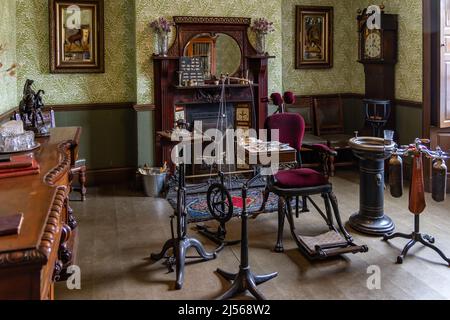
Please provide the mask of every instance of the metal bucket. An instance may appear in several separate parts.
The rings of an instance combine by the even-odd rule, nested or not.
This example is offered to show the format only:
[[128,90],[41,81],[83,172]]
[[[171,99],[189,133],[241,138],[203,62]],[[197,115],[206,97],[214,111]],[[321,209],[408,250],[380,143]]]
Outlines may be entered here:
[[160,168],[152,168],[146,171],[147,174],[140,174],[142,178],[145,194],[146,196],[151,197],[159,197],[162,191],[164,190],[167,173],[166,172],[162,173],[160,172]]

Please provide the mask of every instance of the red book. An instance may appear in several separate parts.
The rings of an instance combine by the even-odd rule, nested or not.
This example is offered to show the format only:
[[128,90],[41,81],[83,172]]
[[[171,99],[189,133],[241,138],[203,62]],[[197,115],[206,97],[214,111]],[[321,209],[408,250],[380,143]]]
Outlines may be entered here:
[[34,169],[36,170],[25,170],[13,172],[7,173],[0,173],[0,179],[8,178],[25,176],[32,175],[36,175],[40,173],[40,170],[38,169]]
[[20,229],[23,221],[23,215],[24,214],[21,213],[17,214],[8,216],[0,217],[0,236],[17,235],[20,233]]
[[0,179],[7,178],[24,176],[31,175],[39,174],[40,172],[40,167],[36,160],[32,159],[32,165],[29,167],[20,168],[4,169],[0,170]]
[[0,170],[4,169],[8,169],[23,168],[31,167],[33,163],[33,158],[29,155],[20,155],[18,156],[11,156],[10,161],[4,162],[0,162]]
[[19,167],[1,168],[0,166],[0,175],[7,174],[5,173],[22,172],[30,171],[34,170],[39,169],[39,166],[36,160],[32,160],[29,166],[23,167]]

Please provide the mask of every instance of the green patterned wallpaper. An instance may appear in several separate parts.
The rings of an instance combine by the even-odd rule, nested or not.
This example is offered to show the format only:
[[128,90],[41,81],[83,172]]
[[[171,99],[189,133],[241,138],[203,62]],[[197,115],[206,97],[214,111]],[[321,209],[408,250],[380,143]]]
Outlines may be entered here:
[[[364,75],[363,67],[356,62],[357,58],[357,47],[356,8],[354,0],[283,0],[282,5],[283,27],[283,82],[285,90],[291,90],[301,95],[316,94],[343,93],[349,92],[356,93],[364,93],[363,79]],[[326,6],[330,6],[334,7],[334,48],[333,52],[334,58],[333,68],[329,69],[317,69],[301,70],[295,69],[295,35],[296,5]]]
[[[270,64],[269,90],[292,90],[301,94],[314,94],[343,92],[364,93],[364,75],[362,66],[356,62],[357,54],[356,10],[369,4],[368,0],[277,0],[273,1],[255,0],[231,0],[227,1],[207,0],[176,0],[176,6],[173,0],[105,0],[105,19],[106,73],[91,75],[82,74],[68,75],[49,75],[48,0],[2,0],[2,6],[10,6],[4,12],[14,12],[13,6],[17,3],[17,56],[20,67],[18,75],[17,92],[20,100],[23,82],[28,78],[36,79],[36,87],[45,89],[47,93],[45,98],[47,104],[61,104],[136,101],[140,103],[153,103],[153,88],[152,84],[153,70],[151,58],[154,45],[154,35],[148,26],[149,22],[160,16],[170,17],[176,15],[234,16],[265,17],[275,22],[276,32],[268,36],[268,52],[278,57]],[[317,70],[295,70],[295,5],[316,5],[333,6],[335,11],[334,34],[334,65],[333,69]],[[390,13],[400,13],[400,46],[399,63],[397,67],[397,99],[422,101],[422,71],[421,0],[385,0],[386,10]],[[4,93],[6,86],[2,86],[2,94],[0,98],[0,111],[8,109],[17,102],[10,93]],[[7,13],[0,23],[0,27],[13,29],[14,16],[8,17]],[[15,81],[9,79],[8,92],[15,86]],[[9,35],[15,34],[2,29],[1,36]]]
[[137,61],[137,99],[140,104],[153,103],[153,86],[152,82],[153,74],[153,67],[151,57],[153,52],[155,36],[148,26],[148,23],[161,16],[169,18],[176,15],[217,16],[229,16],[248,17],[255,18],[264,17],[274,22],[276,31],[268,36],[268,43],[267,47],[270,54],[278,57],[270,62],[269,87],[269,91],[281,90],[282,86],[282,63],[281,0],[273,0],[269,1],[263,0],[229,0],[225,1],[211,0],[136,0],[136,39]]
[[[0,10],[1,14],[0,21],[0,45],[4,45],[4,51],[0,53],[0,61],[4,66],[0,68],[0,70],[4,70],[10,67],[14,63],[16,62],[16,20],[15,16],[16,0],[0,0]],[[16,77],[11,77],[3,73],[0,73],[0,114],[1,114],[12,109],[17,105],[16,94]]]
[[105,58],[106,72],[102,74],[75,74],[65,75],[49,73],[49,41],[48,0],[17,0],[17,55],[21,67],[18,74],[18,82],[17,91],[19,99],[21,98],[23,84],[27,78],[34,79],[36,87],[46,90],[45,100],[46,104],[66,104],[110,102],[124,102],[136,100],[135,78],[134,21],[134,2],[127,0],[105,0]]
[[[422,18],[422,0],[384,0],[385,8],[386,13],[399,14],[399,62],[396,68],[396,95],[397,99],[409,100],[421,102],[423,98],[422,96],[423,90],[422,86],[423,76],[423,63],[422,59],[423,55]],[[363,0],[359,0],[359,8],[367,7],[371,1]]]
[[[364,73],[363,66],[356,62],[358,58],[356,21],[357,9],[366,7],[374,2],[363,0],[283,0],[282,6],[283,22],[283,84],[285,90],[292,90],[301,94],[322,94],[341,92],[364,93]],[[399,62],[396,69],[396,99],[422,101],[422,0],[385,0],[386,12],[400,15],[399,20]],[[315,70],[295,70],[295,5],[311,5],[334,6],[334,65],[333,69]]]

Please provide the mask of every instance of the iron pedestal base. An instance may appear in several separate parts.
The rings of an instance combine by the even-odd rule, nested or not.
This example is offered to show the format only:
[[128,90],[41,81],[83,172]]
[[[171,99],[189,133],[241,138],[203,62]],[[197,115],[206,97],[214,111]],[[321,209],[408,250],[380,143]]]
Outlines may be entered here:
[[199,233],[215,243],[221,247],[218,248],[222,248],[226,246],[231,246],[236,245],[240,243],[240,240],[235,240],[229,241],[225,240],[226,238],[226,231],[224,226],[219,226],[216,232],[210,230],[210,228],[206,226],[200,225],[196,225],[197,230]]
[[233,281],[233,284],[230,289],[216,300],[226,300],[234,297],[248,290],[256,299],[261,300],[265,300],[264,295],[259,292],[257,288],[257,285],[264,283],[276,277],[279,274],[276,272],[271,274],[258,276],[253,274],[248,266],[245,268],[241,266],[238,274],[232,274],[224,271],[220,269],[217,269],[217,273],[224,278],[229,281]]
[[[174,255],[176,267],[176,281],[175,288],[178,290],[182,288],[184,281],[184,274],[185,262],[187,258],[196,259],[201,259],[205,261],[211,260],[216,258],[216,253],[208,253],[204,248],[202,244],[197,240],[193,238],[185,238],[181,239],[169,239],[164,245],[162,251],[158,254],[151,254],[151,260],[158,261],[166,257],[167,251],[172,248]],[[191,247],[195,248],[200,257],[187,257],[186,254]]]
[[397,258],[397,263],[402,264],[409,251],[416,243],[420,243],[426,247],[430,248],[438,253],[447,263],[450,267],[450,259],[446,257],[444,253],[438,248],[434,245],[435,241],[434,237],[424,234],[420,233],[419,224],[420,215],[415,215],[415,231],[411,234],[405,234],[401,233],[389,234],[384,235],[383,240],[386,241],[391,240],[395,238],[401,238],[410,240],[404,248],[400,255]]
[[383,214],[382,216],[378,218],[368,217],[359,213],[356,213],[350,217],[349,221],[349,225],[355,230],[362,233],[375,236],[383,236],[394,231],[395,229],[395,225],[390,217]]

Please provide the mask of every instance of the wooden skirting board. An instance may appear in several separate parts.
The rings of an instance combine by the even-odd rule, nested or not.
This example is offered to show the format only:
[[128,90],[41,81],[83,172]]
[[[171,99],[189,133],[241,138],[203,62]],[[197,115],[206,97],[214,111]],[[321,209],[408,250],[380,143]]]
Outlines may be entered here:
[[[135,180],[137,168],[133,167],[126,167],[122,168],[117,168],[95,169],[87,169],[87,186],[92,186],[105,185],[125,182],[129,182]],[[77,179],[75,179],[74,184],[77,185]]]

